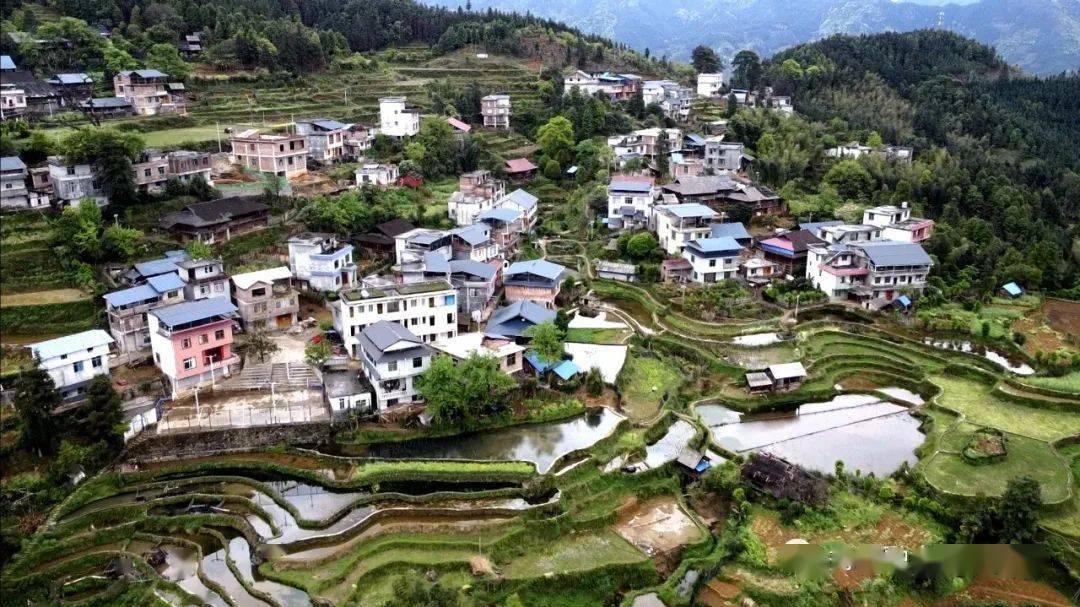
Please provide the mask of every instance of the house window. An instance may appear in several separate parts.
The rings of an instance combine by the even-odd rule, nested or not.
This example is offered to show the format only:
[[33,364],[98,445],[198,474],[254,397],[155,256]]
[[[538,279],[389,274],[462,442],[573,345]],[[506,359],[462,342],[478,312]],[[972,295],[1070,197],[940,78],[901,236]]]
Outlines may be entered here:
[[96,356],[91,359],[92,367],[95,368],[101,368],[102,366],[102,357],[100,356]]
[[421,368],[423,364],[423,360],[422,357],[415,357],[412,361],[413,368]]
[[198,343],[201,344],[207,344],[209,341],[209,335],[207,334],[202,334],[198,336]]
[[73,364],[73,368],[74,372],[78,373],[83,371],[84,367],[84,361],[77,361]]
[[190,370],[196,368],[196,358],[194,357],[184,358],[183,363],[183,370]]
[[225,331],[222,329],[220,329],[215,331],[215,340],[221,340],[225,338]]
[[184,338],[181,342],[181,347],[184,349],[190,348],[192,344],[191,339],[189,338]]
[[397,371],[397,363],[396,361],[392,361],[387,364],[387,367],[389,372],[393,372]]

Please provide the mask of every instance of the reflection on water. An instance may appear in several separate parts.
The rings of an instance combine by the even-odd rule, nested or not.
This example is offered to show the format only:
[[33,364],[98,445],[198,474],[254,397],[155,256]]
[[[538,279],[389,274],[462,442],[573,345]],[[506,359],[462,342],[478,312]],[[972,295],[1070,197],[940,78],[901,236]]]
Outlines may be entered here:
[[311,602],[307,594],[300,589],[278,583],[261,577],[252,564],[251,551],[248,543],[243,537],[236,537],[229,541],[229,554],[236,566],[241,576],[257,590],[265,593],[275,599],[279,604],[291,607],[309,607]]
[[925,338],[924,343],[939,349],[958,351],[980,355],[1014,374],[1024,376],[1033,375],[1036,371],[1024,362],[1015,363],[999,352],[967,341],[934,340],[930,338]]
[[653,444],[646,447],[645,466],[650,469],[656,468],[675,460],[686,447],[695,434],[694,426],[681,418],[671,425],[663,437]]
[[555,461],[570,452],[589,447],[611,434],[623,417],[603,407],[598,411],[562,421],[513,427],[461,436],[431,439],[421,439],[392,443],[384,443],[362,446],[340,445],[341,454],[390,459],[431,459],[516,460],[533,462],[541,474],[548,472]]
[[804,404],[792,413],[745,415],[719,405],[700,405],[696,410],[710,428],[714,442],[733,452],[767,452],[809,469],[827,473],[834,473],[836,460],[844,461],[846,469],[884,475],[892,474],[904,461],[914,465],[916,459],[914,451],[924,440],[924,435],[918,430],[920,423],[910,415],[905,407],[862,394],[844,394],[826,402]]
[[732,343],[737,345],[746,346],[764,346],[780,342],[780,337],[778,333],[772,332],[770,333],[762,333],[738,336],[732,338]]

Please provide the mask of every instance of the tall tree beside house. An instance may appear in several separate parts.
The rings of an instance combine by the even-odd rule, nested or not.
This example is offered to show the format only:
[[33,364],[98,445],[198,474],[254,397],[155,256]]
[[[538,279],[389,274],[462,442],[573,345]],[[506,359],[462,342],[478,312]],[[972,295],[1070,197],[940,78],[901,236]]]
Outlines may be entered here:
[[755,90],[760,83],[762,75],[762,66],[759,56],[754,51],[748,50],[742,50],[735,55],[732,61],[732,65],[734,69],[732,80],[733,86],[737,88],[749,90]]
[[549,361],[558,361],[563,358],[565,334],[551,321],[547,321],[528,328],[525,332],[525,336],[529,338],[531,348],[543,359]]
[[565,116],[555,116],[537,130],[537,142],[545,156],[557,162],[562,166],[566,166],[573,159],[573,150],[575,142],[573,125]]
[[63,401],[50,375],[40,367],[36,366],[21,373],[14,382],[14,396],[13,403],[20,420],[20,440],[24,446],[40,454],[49,454],[54,453],[58,443],[57,428],[53,412]]
[[68,135],[63,141],[63,148],[65,156],[69,161],[95,164],[99,170],[103,189],[110,199],[110,203],[122,208],[138,201],[132,164],[145,147],[144,140],[136,133],[107,127],[80,128]]
[[474,355],[457,363],[450,356],[440,355],[433,360],[427,371],[417,379],[417,390],[427,403],[427,409],[435,426],[460,428],[473,425],[506,405],[506,399],[511,390],[516,386],[516,382],[502,371],[497,360],[493,358]]
[[102,442],[111,449],[118,449],[123,446],[124,422],[120,396],[113,387],[108,375],[99,375],[93,379],[87,388],[87,401],[79,410],[79,435],[93,442]]
[[715,50],[708,46],[704,45],[698,45],[692,50],[691,57],[691,64],[698,73],[716,73],[723,69],[723,64]]
[[182,59],[176,46],[172,44],[154,44],[149,50],[144,61],[147,67],[156,69],[167,74],[172,78],[179,80],[185,80],[190,75],[191,65]]
[[234,350],[245,359],[245,364],[252,359],[257,359],[261,363],[266,362],[266,358],[278,352],[280,348],[276,342],[270,338],[269,334],[264,330],[258,329],[241,334],[234,344]]

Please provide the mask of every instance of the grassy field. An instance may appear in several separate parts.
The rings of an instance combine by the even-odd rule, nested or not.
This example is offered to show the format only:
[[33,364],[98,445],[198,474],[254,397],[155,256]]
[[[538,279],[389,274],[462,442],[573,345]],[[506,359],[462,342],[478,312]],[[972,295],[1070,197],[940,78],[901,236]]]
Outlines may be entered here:
[[662,360],[653,357],[637,356],[631,353],[619,377],[623,398],[623,406],[633,417],[641,419],[653,417],[659,409],[660,404],[665,395],[673,396],[684,379],[681,374]]
[[598,532],[568,536],[547,544],[544,548],[513,560],[503,567],[504,576],[509,579],[521,579],[539,577],[551,573],[586,571],[604,564],[626,564],[639,562],[645,560],[646,556],[612,530],[597,531]]
[[0,306],[6,307],[49,304],[66,303],[88,299],[88,295],[81,290],[70,288],[65,288],[45,291],[28,292],[5,295],[0,302]]
[[1063,411],[1026,406],[1003,400],[994,395],[990,386],[975,380],[954,376],[936,375],[929,378],[931,382],[941,387],[943,392],[937,401],[944,407],[962,414],[971,423],[998,428],[1004,431],[1042,441],[1052,441],[1080,433],[1080,415]]
[[577,328],[571,328],[567,330],[565,342],[609,345],[625,343],[631,332],[626,329],[611,328],[601,329]]
[[1023,380],[1027,384],[1075,394],[1080,394],[1080,371],[1074,371],[1060,377],[1030,377]]

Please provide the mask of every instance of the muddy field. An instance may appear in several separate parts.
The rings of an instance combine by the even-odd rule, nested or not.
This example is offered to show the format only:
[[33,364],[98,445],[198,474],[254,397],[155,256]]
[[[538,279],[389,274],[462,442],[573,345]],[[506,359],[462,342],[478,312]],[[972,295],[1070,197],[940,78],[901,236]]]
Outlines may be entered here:
[[662,561],[665,556],[677,553],[680,548],[699,540],[702,532],[693,519],[681,509],[674,497],[665,496],[639,502],[632,498],[623,507],[614,528],[617,533],[651,557],[656,557]]

